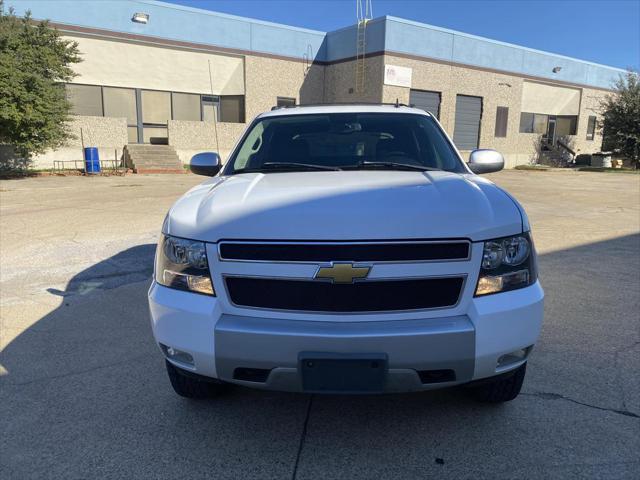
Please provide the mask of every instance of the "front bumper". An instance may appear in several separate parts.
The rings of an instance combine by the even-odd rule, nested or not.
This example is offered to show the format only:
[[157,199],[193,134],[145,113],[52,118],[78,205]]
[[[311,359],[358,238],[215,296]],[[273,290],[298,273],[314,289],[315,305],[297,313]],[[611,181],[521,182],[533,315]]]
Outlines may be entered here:
[[[298,363],[300,352],[321,352],[339,354],[385,354],[389,361],[384,391],[393,392],[426,390],[454,385],[497,375],[521,365],[527,359],[498,367],[498,359],[504,355],[533,346],[539,336],[543,315],[543,291],[538,283],[523,289],[472,299],[465,315],[422,318],[367,321],[360,316],[354,316],[352,321],[345,321],[342,315],[340,321],[270,318],[267,311],[263,317],[232,315],[223,312],[219,301],[215,298],[166,288],[154,282],[148,292],[153,332],[157,342],[189,353],[193,358],[193,364],[173,362],[176,366],[200,375],[257,388],[287,391],[304,391]],[[437,383],[425,383],[419,372],[444,370],[455,372],[455,380],[449,378]],[[243,369],[267,370],[268,375],[260,381],[249,381],[238,378],[237,372]]]

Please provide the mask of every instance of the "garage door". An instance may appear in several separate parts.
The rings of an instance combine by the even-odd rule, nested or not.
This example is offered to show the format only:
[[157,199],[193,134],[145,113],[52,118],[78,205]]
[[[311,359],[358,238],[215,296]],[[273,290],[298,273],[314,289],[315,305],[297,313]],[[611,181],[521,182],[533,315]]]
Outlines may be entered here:
[[482,112],[482,98],[473,96],[457,95],[454,132],[453,140],[459,150],[472,150],[478,148],[479,135],[480,131],[480,123]]
[[419,108],[431,113],[437,118],[439,118],[440,98],[440,93],[438,92],[414,90],[410,90],[410,104],[417,108]]

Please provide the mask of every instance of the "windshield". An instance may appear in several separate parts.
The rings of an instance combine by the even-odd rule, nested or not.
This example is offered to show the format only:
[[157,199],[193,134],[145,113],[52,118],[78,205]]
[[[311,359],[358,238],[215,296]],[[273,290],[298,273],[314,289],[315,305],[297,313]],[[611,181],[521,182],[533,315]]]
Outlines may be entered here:
[[253,172],[267,172],[313,170],[389,169],[394,170],[442,170],[461,173],[467,172],[454,150],[435,121],[427,115],[392,113],[320,113],[276,116],[257,120],[245,135],[225,169],[226,174]]

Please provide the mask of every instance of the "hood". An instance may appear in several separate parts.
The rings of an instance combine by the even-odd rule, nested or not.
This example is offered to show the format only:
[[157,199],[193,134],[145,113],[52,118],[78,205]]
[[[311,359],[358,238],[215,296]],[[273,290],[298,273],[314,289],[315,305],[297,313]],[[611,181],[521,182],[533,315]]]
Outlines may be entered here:
[[511,198],[493,183],[475,175],[463,175],[446,172],[362,171],[253,173],[213,178],[192,189],[176,202],[170,211],[164,229],[167,234],[204,241],[215,242],[222,239],[299,240],[368,240],[466,238],[476,241],[515,234],[522,232],[522,219],[519,209]]

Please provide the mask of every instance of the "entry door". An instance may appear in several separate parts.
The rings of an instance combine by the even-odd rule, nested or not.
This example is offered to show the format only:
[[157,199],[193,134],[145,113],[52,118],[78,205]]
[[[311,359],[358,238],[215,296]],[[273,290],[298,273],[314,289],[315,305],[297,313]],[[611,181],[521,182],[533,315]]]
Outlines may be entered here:
[[556,118],[550,116],[548,120],[547,139],[547,143],[552,146],[555,145],[556,129]]
[[441,97],[439,92],[412,90],[410,92],[410,104],[415,107],[430,112],[434,116],[439,119],[439,113]]
[[478,148],[480,129],[480,124],[482,113],[482,97],[457,95],[454,132],[453,140],[459,150],[473,150]]
[[143,143],[160,144],[168,144],[168,122],[171,118],[171,92],[161,91],[141,90],[141,97],[142,122],[143,132]]

